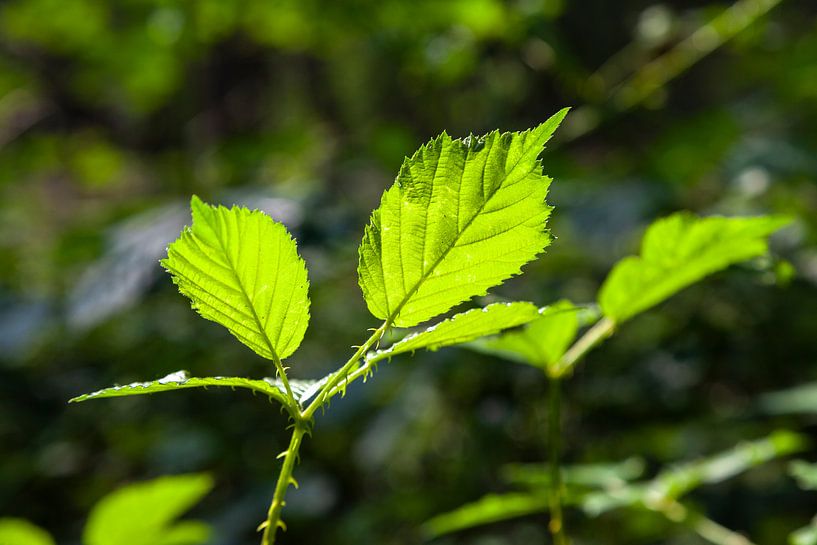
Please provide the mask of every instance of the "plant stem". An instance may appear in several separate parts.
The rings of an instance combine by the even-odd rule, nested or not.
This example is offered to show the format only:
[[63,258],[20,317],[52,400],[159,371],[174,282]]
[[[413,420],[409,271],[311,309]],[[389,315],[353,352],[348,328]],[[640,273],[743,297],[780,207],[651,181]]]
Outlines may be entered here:
[[335,387],[343,380],[351,381],[361,376],[355,372],[353,379],[350,374],[352,368],[366,353],[373,346],[383,337],[390,325],[387,320],[364,342],[341,368],[333,374],[331,379],[323,386],[320,392],[312,402],[301,414],[302,419],[306,420],[310,420],[317,409],[321,407],[325,402],[337,393]]
[[561,464],[560,462],[561,434],[561,379],[551,377],[549,381],[548,425],[549,458],[551,478],[551,485],[549,497],[550,521],[548,526],[553,538],[554,545],[567,545],[568,541],[564,526],[562,508],[562,496],[563,490]]
[[285,504],[284,499],[290,484],[297,485],[292,476],[294,467],[296,462],[303,437],[307,430],[306,425],[302,422],[296,422],[288,449],[284,454],[284,462],[278,478],[273,497],[268,513],[267,519],[263,524],[262,545],[274,545],[277,531],[279,527],[286,529],[281,519],[281,513]]
[[549,372],[549,376],[558,378],[570,373],[583,356],[607,338],[614,332],[615,324],[610,318],[603,317],[578,340],[574,343],[557,364]]

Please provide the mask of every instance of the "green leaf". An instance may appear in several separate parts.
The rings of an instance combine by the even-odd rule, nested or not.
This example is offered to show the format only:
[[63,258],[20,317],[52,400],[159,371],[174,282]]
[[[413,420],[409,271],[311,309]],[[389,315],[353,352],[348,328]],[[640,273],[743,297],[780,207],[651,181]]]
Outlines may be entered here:
[[437,537],[454,532],[482,525],[511,519],[535,513],[546,512],[548,508],[548,497],[543,494],[521,493],[510,493],[506,494],[488,495],[475,502],[464,505],[450,512],[439,515],[426,522],[423,526],[424,533],[430,538]]
[[796,460],[790,463],[789,470],[790,475],[796,479],[800,488],[807,490],[817,490],[817,463],[811,464],[801,460]]
[[[143,382],[137,382],[120,386],[114,386],[73,398],[68,402],[80,402],[95,399],[141,395],[189,388],[208,387],[218,387],[245,388],[271,397],[287,406],[287,399],[283,388],[278,381],[272,379],[256,380],[237,377],[209,377],[203,378],[189,377],[186,371],[177,371],[155,381]],[[291,381],[290,384],[295,392],[294,384],[302,381]],[[311,385],[311,381],[303,389]]]
[[13,518],[0,518],[0,545],[55,545],[55,542],[48,532],[23,519]]
[[386,349],[371,353],[367,358],[368,361],[378,361],[399,354],[423,349],[436,350],[442,347],[465,343],[486,335],[492,335],[509,328],[517,327],[536,319],[540,314],[539,310],[534,304],[526,302],[515,302],[511,303],[495,303],[482,308],[472,309],[436,324],[422,331],[408,336]]
[[482,339],[471,343],[470,347],[477,351],[497,356],[517,362],[524,363],[545,369],[556,365],[575,338],[579,327],[578,308],[568,301],[562,300],[544,309],[540,318],[529,323],[519,331],[512,331],[496,337]]
[[374,211],[359,250],[359,282],[369,309],[374,315],[398,327],[411,327],[437,316],[521,272],[521,267],[539,255],[552,240],[545,226],[551,210],[545,201],[550,179],[544,176],[538,157],[567,112],[566,108],[535,129],[519,133],[492,133],[480,138],[453,139],[444,133],[424,146],[404,162],[394,185],[384,193],[379,208]]
[[308,280],[305,264],[298,254],[296,245],[284,226],[260,211],[252,211],[239,207],[230,208],[209,206],[194,196],[191,202],[193,222],[168,249],[168,257],[161,263],[171,274],[181,293],[190,298],[193,306],[203,317],[224,325],[234,336],[261,356],[279,362],[293,353],[301,343],[309,320]]
[[83,535],[84,545],[188,545],[202,544],[209,539],[209,526],[203,523],[187,521],[175,524],[176,519],[198,503],[212,488],[212,480],[208,475],[193,474],[164,477],[124,487],[103,498],[92,510]]
[[767,253],[767,237],[788,223],[790,219],[779,217],[743,217],[737,218],[715,217],[700,218],[688,213],[678,213],[653,223],[645,233],[640,256],[626,257],[616,265],[601,288],[599,301],[603,314],[617,322],[621,322],[651,307],[706,276],[729,266]]

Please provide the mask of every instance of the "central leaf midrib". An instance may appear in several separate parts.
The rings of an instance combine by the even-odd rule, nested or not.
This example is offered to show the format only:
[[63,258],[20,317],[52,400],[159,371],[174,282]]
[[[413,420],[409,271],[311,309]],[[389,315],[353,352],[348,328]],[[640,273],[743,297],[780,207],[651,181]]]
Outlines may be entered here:
[[[265,329],[262,325],[245,287],[240,278],[237,271],[236,265],[226,247],[222,236],[218,236],[217,239],[222,250],[230,267],[229,268],[239,288],[239,292],[243,295],[245,301],[251,312],[254,321],[271,354],[273,361],[281,361],[276,351],[273,347]],[[226,221],[224,225],[226,229]]]
[[[426,272],[422,274],[415,284],[398,305],[387,321],[391,323],[398,317],[401,310],[409,301],[434,270],[445,258],[448,254],[457,244],[464,233],[468,230],[475,219],[479,216],[490,201],[504,186],[504,182],[508,179],[509,173],[508,169],[506,168],[505,176],[494,191],[482,202],[478,209],[474,214],[457,234],[452,242],[440,255]],[[523,158],[526,150],[524,148],[520,153],[519,157],[510,170],[511,173]],[[490,149],[485,152],[490,154]],[[484,174],[482,178],[484,184]],[[462,189],[460,186],[460,193]]]

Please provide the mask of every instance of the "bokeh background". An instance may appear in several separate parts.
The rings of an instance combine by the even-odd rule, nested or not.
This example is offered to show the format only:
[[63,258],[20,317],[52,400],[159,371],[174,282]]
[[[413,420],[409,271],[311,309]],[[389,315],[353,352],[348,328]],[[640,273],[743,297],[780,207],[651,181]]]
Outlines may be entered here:
[[[254,529],[264,516],[276,473],[276,454],[286,446],[285,418],[276,408],[239,391],[190,391],[68,406],[67,398],[108,385],[155,378],[183,368],[195,374],[266,376],[272,368],[218,326],[195,315],[157,263],[188,218],[188,196],[263,208],[294,231],[310,271],[313,317],[302,348],[289,360],[293,377],[318,377],[336,366],[375,322],[367,313],[356,280],[356,252],[364,224],[405,156],[443,129],[454,135],[532,127],[566,104],[575,108],[544,155],[545,171],[552,176],[554,243],[547,254],[495,294],[545,304],[561,297],[589,303],[613,262],[634,250],[649,220],[679,209],[725,214],[787,213],[798,221],[774,240],[775,259],[723,272],[626,325],[617,337],[588,358],[566,390],[566,460],[585,463],[642,456],[650,468],[721,449],[782,427],[815,433],[817,398],[789,414],[768,414],[759,403],[765,393],[817,381],[817,129],[817,5],[811,0],[672,1],[607,0],[278,0],[7,0],[0,5],[0,514],[25,517],[48,529],[64,544],[77,544],[89,506],[125,482],[170,473],[209,471],[217,478],[216,489],[194,514],[215,524],[215,545],[256,544]],[[505,463],[543,460],[546,386],[537,371],[462,350],[450,350],[382,364],[374,380],[334,402],[307,443],[296,475],[301,485],[287,505],[285,544],[420,544],[419,524],[433,515],[502,488],[498,469]],[[764,543],[778,543],[817,512],[815,497],[798,490],[782,464],[772,464],[692,497],[711,517]],[[572,511],[567,518],[578,544],[700,543],[658,517],[617,513],[590,520]],[[529,517],[452,536],[439,543],[493,545],[543,543],[545,518]]]

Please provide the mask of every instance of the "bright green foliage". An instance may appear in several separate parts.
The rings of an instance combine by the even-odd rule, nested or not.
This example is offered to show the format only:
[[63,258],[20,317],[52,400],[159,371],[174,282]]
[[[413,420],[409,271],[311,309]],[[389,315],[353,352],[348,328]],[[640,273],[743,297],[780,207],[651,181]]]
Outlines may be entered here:
[[737,218],[715,217],[700,218],[688,213],[678,213],[652,223],[644,237],[640,256],[631,256],[620,261],[611,272],[601,289],[599,301],[603,314],[616,322],[621,322],[651,307],[706,276],[734,264],[765,254],[768,236],[788,223],[789,219],[778,217],[747,217]]
[[177,518],[190,509],[212,488],[212,480],[208,475],[192,474],[165,477],[124,487],[103,498],[95,507],[91,513],[83,535],[84,545],[196,545],[206,542],[211,532],[206,524],[195,521],[176,522]]
[[796,479],[799,487],[806,490],[813,490],[817,491],[817,463],[811,464],[801,460],[796,460],[791,463],[789,469],[790,474]]
[[578,309],[568,301],[564,300],[545,308],[540,317],[529,323],[519,331],[512,331],[496,337],[481,339],[472,343],[471,347],[476,350],[518,362],[532,365],[544,369],[554,366],[558,362],[575,338],[579,327]]
[[359,282],[369,309],[374,315],[398,327],[411,327],[432,318],[520,273],[520,268],[541,253],[552,240],[545,226],[551,210],[545,201],[550,179],[544,176],[538,156],[568,111],[563,109],[537,128],[519,133],[492,133],[480,138],[452,139],[445,133],[430,142],[404,162],[394,185],[383,194],[380,207],[374,211],[359,250]]
[[536,319],[540,314],[539,309],[531,303],[523,302],[495,303],[480,309],[473,309],[456,315],[415,334],[410,335],[386,349],[372,353],[367,359],[371,361],[378,361],[402,353],[411,352],[421,349],[437,350],[442,347],[465,343],[486,335],[492,335],[506,329],[520,326]]
[[463,506],[453,511],[434,517],[423,525],[424,532],[429,538],[433,538],[472,527],[515,518],[541,512],[547,511],[548,505],[548,498],[546,494],[517,493],[488,495],[475,502]]
[[172,275],[181,292],[192,300],[193,307],[204,317],[227,327],[234,336],[265,358],[279,361],[291,355],[300,345],[309,321],[308,279],[305,264],[298,254],[296,245],[284,226],[260,211],[252,211],[239,207],[228,208],[209,206],[194,196],[192,200],[193,224],[168,249],[168,257],[161,263]]
[[118,397],[149,394],[188,388],[211,387],[245,388],[274,398],[282,403],[286,403],[285,393],[276,381],[271,379],[259,380],[247,379],[239,377],[209,377],[203,378],[189,377],[186,371],[178,371],[155,381],[145,382],[137,382],[125,385],[106,388],[98,391],[73,398],[69,402],[80,402],[92,399]]
[[25,520],[14,518],[0,518],[0,545],[56,545],[49,533]]

